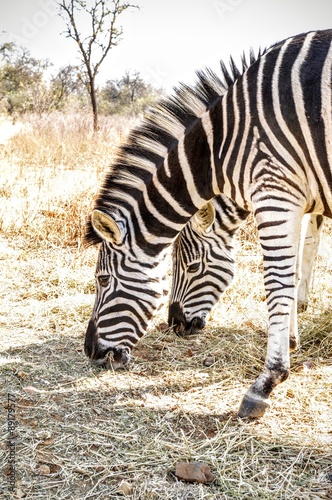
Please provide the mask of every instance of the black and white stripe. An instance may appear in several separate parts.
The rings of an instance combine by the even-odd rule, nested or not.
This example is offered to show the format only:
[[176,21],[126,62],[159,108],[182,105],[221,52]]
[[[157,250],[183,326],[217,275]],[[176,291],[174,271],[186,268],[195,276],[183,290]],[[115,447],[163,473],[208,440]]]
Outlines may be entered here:
[[218,196],[206,204],[198,213],[194,215],[178,235],[173,244],[172,264],[172,284],[170,296],[169,315],[168,322],[178,334],[183,335],[195,334],[205,326],[207,318],[212,308],[233,279],[235,266],[234,255],[234,243],[233,238],[236,231],[245,219],[249,213],[239,207],[227,197]]
[[207,201],[220,194],[225,195],[244,210],[253,212],[257,225],[264,258],[264,275],[269,319],[267,356],[264,370],[246,394],[239,411],[240,416],[261,416],[268,405],[269,395],[277,384],[286,379],[289,373],[289,338],[297,333],[297,274],[301,222],[305,212],[332,217],[331,105],[332,30],[300,34],[276,44],[248,64],[244,62],[241,74],[232,63],[230,74],[223,65],[221,79],[208,71],[198,74],[198,82],[195,88],[182,85],[174,96],[162,102],[151,111],[140,127],[134,130],[120,151],[95,203],[86,236],[89,243],[104,242],[101,248],[110,278],[103,292],[97,291],[96,303],[86,336],[85,351],[95,362],[105,362],[112,351],[121,362],[127,361],[131,347],[139,340],[162,296],[159,283],[161,256],[189,220]]
[[[173,244],[172,275],[172,284],[169,303],[169,315],[168,322],[177,334],[184,336],[195,334],[205,327],[209,314],[233,279],[235,270],[234,253],[234,237],[235,233],[248,214],[229,199],[223,196],[214,197],[197,215],[193,216],[179,234]],[[313,268],[319,245],[321,231],[323,227],[323,218],[319,215],[308,214],[303,220],[298,265],[300,267],[298,275],[298,312],[304,311],[308,308],[309,295],[313,274]],[[204,219],[204,215],[208,211],[212,214],[207,225]],[[293,350],[296,346],[296,339],[290,338],[290,344]],[[199,215],[203,211],[203,218]]]

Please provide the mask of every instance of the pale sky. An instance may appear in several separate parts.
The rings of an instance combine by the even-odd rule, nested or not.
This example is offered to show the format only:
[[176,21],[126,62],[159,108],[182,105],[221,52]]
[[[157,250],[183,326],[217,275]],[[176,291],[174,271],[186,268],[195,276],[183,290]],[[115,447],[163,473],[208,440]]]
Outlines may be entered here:
[[[327,0],[131,0],[141,8],[125,12],[119,19],[124,31],[122,40],[118,46],[113,48],[103,64],[99,80],[99,84],[108,79],[120,78],[126,70],[139,71],[143,79],[156,87],[162,87],[168,91],[180,81],[192,83],[195,71],[208,65],[217,71],[220,59],[228,61],[231,54],[237,62],[244,50],[247,54],[252,46],[255,52],[289,36],[311,30],[332,28],[332,0]],[[64,29],[64,22],[58,17],[54,0],[0,0],[0,31],[7,33],[2,35],[1,42],[14,41],[30,50],[32,56],[39,58],[49,58],[54,64],[54,73],[60,66],[77,63],[77,50],[74,41],[60,34]]]

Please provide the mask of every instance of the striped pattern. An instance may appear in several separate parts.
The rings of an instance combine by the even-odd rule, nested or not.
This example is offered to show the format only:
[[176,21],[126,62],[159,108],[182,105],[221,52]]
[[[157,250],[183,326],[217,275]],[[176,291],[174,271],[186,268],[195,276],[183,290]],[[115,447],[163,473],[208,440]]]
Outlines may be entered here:
[[[107,243],[103,242],[100,249],[96,270],[96,298],[93,313],[88,326],[85,343],[85,347],[90,357],[99,365],[107,364],[114,369],[121,367],[129,362],[131,349],[140,337],[145,333],[161,298],[168,293],[166,286],[167,275],[166,270],[156,266],[155,271],[146,264],[146,273],[144,267],[144,262],[138,258],[137,262],[133,261],[133,256],[127,253],[121,244],[115,251],[111,252]],[[96,329],[98,323],[98,342],[95,341]],[[166,265],[167,260],[162,256],[161,260]],[[161,289],[163,281],[165,281],[165,288]],[[111,349],[113,356],[108,357]],[[161,277],[156,274],[163,273]]]
[[276,44],[256,58],[251,56],[249,64],[244,61],[241,73],[232,63],[229,73],[222,64],[222,77],[218,77],[207,70],[198,74],[198,84],[193,88],[182,85],[174,96],[160,103],[131,135],[119,154],[97,197],[86,235],[87,243],[104,242],[100,250],[107,262],[106,269],[111,279],[102,294],[98,288],[95,306],[86,336],[85,349],[90,359],[100,363],[107,361],[112,352],[121,362],[127,362],[132,347],[140,338],[162,297],[159,281],[163,274],[159,269],[162,255],[191,217],[211,198],[223,193],[244,210],[254,212],[264,257],[264,274],[269,322],[267,355],[264,370],[244,397],[239,412],[241,416],[261,417],[268,405],[268,398],[274,387],[289,376],[289,338],[297,333],[297,299],[296,290],[301,221],[306,212],[332,217],[331,120],[331,101],[332,31],[327,30],[301,34]]
[[207,318],[212,308],[233,279],[235,265],[233,253],[233,238],[236,231],[245,219],[248,213],[233,203],[230,199],[223,196],[217,196],[209,203],[214,213],[211,222],[205,228],[203,219],[193,216],[177,237],[173,245],[173,251],[172,260],[173,264],[169,311],[168,326],[173,326],[176,333],[180,335],[186,335],[195,334],[205,326]]
[[[224,196],[219,196],[209,202],[214,208],[215,216],[206,229],[194,215],[180,233],[173,244],[172,286],[170,296],[168,324],[176,333],[183,336],[196,334],[205,327],[207,319],[212,309],[216,305],[222,294],[230,284],[234,276],[233,238],[236,231],[248,214]],[[311,214],[309,218],[303,218],[298,265],[300,269],[298,275],[298,312],[304,311],[308,308],[310,286],[312,281],[313,268],[317,253],[323,224],[323,216]],[[296,348],[297,338],[290,338],[290,347]]]

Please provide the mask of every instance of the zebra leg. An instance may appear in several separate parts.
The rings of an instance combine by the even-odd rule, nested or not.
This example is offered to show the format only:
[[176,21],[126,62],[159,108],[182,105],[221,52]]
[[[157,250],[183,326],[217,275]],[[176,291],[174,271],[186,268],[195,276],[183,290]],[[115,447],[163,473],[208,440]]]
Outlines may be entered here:
[[311,285],[313,268],[317,253],[320,239],[320,235],[323,225],[323,216],[314,214],[305,214],[302,220],[301,235],[299,246],[296,275],[297,287],[297,310],[293,304],[291,316],[290,339],[290,351],[295,350],[299,344],[299,340],[297,324],[297,314],[306,310],[308,305],[310,285]]
[[263,372],[256,380],[244,396],[238,413],[241,418],[247,417],[256,418],[261,417],[269,406],[269,395],[275,387],[289,376],[290,361],[289,357],[290,349],[290,330],[297,330],[296,315],[297,305],[296,280],[297,258],[300,240],[301,222],[303,212],[299,206],[290,210],[290,205],[284,208],[280,208],[274,212],[270,207],[257,205],[254,210],[258,228],[259,236],[263,252],[264,272],[264,280],[269,318],[267,354]]
[[305,228],[306,230],[305,237],[301,238],[302,248],[300,248],[301,264],[299,261],[299,266],[301,270],[299,278],[298,297],[298,313],[307,310],[309,299],[309,292],[312,280],[312,276],[314,264],[317,254],[324,220],[322,215],[316,215],[312,214],[309,216],[304,216],[304,223],[306,223],[306,227],[302,227],[303,233]]

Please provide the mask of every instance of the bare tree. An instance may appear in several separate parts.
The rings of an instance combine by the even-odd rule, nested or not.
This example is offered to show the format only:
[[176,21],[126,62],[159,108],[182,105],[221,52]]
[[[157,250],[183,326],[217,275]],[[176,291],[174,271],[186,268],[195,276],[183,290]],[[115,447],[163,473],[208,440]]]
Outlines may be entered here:
[[[60,8],[60,15],[64,20],[66,24],[65,35],[76,42],[79,50],[82,67],[82,81],[89,94],[93,113],[93,127],[95,132],[99,129],[98,118],[98,111],[95,80],[101,65],[112,47],[116,46],[120,42],[123,32],[123,28],[118,25],[118,19],[120,15],[130,7],[137,8],[139,7],[124,0],[62,0],[57,2]],[[79,23],[84,24],[87,17],[90,23],[90,34],[84,35],[79,27]]]

